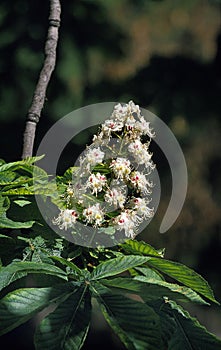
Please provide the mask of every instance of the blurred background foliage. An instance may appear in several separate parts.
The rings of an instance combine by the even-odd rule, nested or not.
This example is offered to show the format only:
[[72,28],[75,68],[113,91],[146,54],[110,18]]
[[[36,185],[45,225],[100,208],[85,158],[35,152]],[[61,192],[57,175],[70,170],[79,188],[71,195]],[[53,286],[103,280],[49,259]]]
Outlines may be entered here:
[[[167,123],[179,141],[186,157],[189,180],[187,197],[183,210],[175,224],[166,234],[159,234],[159,227],[168,204],[171,191],[171,178],[167,161],[156,145],[153,144],[154,156],[160,175],[162,186],[162,195],[161,202],[154,220],[140,237],[158,248],[166,247],[166,257],[185,263],[199,272],[210,282],[218,299],[221,300],[220,256],[221,248],[221,207],[220,203],[221,167],[221,125],[220,121],[221,103],[221,2],[217,0],[146,0],[62,0],[62,20],[58,50],[57,65],[48,89],[47,98],[37,131],[36,148],[43,136],[53,123],[72,110],[93,103],[112,101],[127,102],[131,99],[141,106],[150,110]],[[44,57],[43,50],[48,23],[49,1],[19,0],[10,1],[0,0],[0,116],[1,126],[0,141],[1,157],[8,161],[13,161],[21,158],[22,136],[26,115]],[[220,336],[221,321],[219,308],[215,307],[211,310],[203,309],[193,309],[194,313],[209,330]],[[61,169],[63,170],[73,162],[73,155],[77,144],[79,151],[85,142],[90,142],[91,132],[87,131],[78,137],[66,151]],[[109,339],[99,315],[95,314],[94,326],[104,341],[108,341],[112,348],[121,348],[115,340]],[[99,349],[99,336],[93,337],[93,332],[86,344],[85,349],[95,346]],[[23,344],[22,349],[32,349],[27,341]],[[26,325],[18,333],[25,330]]]

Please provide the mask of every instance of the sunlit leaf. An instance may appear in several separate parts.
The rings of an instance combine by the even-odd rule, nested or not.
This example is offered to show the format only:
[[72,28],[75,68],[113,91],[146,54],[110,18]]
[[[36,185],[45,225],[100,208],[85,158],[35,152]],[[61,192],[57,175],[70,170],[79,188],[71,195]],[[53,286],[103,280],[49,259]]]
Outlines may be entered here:
[[130,255],[128,256],[122,256],[115,258],[111,259],[100,264],[93,270],[91,274],[91,278],[92,280],[104,278],[110,276],[116,275],[136,266],[142,265],[143,264],[149,260],[149,257],[145,257],[134,255]]
[[131,240],[127,240],[126,242],[120,245],[124,250],[132,254],[146,255],[150,255],[154,256],[163,257],[164,251],[163,249],[159,251],[155,249],[150,245],[142,241]]

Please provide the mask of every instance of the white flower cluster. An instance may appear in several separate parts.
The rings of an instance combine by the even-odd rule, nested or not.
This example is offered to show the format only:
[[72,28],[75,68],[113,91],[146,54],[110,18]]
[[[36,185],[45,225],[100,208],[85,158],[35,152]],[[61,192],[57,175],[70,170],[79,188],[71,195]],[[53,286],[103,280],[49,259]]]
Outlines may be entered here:
[[139,106],[130,101],[129,103],[123,105],[119,103],[115,106],[110,118],[105,121],[101,126],[97,135],[94,135],[93,142],[86,150],[80,159],[78,171],[74,175],[75,180],[68,186],[65,197],[67,209],[62,209],[58,217],[53,220],[54,225],[58,225],[61,230],[67,230],[74,227],[76,221],[97,228],[102,228],[102,232],[105,232],[105,228],[113,227],[116,235],[123,232],[125,237],[135,238],[139,225],[145,220],[151,219],[154,214],[154,210],[148,206],[150,201],[149,197],[152,191],[153,184],[148,177],[155,167],[155,165],[152,160],[152,155],[149,151],[150,140],[154,135],[150,127],[150,123],[145,120],[141,113]]

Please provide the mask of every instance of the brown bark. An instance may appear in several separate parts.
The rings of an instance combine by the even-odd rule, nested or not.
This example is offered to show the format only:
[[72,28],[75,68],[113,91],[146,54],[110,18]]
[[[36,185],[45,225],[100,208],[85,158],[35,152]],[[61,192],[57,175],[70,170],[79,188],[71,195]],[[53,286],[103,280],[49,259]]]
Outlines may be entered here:
[[50,6],[49,25],[47,37],[45,45],[45,57],[42,69],[34,93],[31,105],[28,111],[26,122],[26,125],[24,133],[23,146],[22,159],[32,156],[36,129],[37,124],[41,115],[42,108],[43,108],[46,96],[46,90],[56,63],[56,51],[58,39],[58,33],[60,24],[60,20],[61,6],[59,0],[50,0]]

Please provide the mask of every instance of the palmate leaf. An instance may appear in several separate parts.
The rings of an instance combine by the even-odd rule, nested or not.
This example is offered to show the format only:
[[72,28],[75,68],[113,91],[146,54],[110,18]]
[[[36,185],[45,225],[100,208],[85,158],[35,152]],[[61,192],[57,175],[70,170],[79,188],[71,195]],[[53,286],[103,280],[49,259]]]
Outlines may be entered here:
[[95,296],[108,323],[124,344],[128,350],[159,350],[163,349],[160,330],[160,319],[153,309],[142,303],[130,299],[122,295],[109,293],[99,293],[102,289],[99,285],[100,283],[96,282],[93,286]]
[[103,285],[113,289],[116,292],[124,294],[129,293],[134,293],[140,295],[144,301],[160,299],[167,298],[174,300],[181,301],[190,301],[201,304],[208,305],[197,293],[186,287],[182,287],[178,285],[169,283],[163,281],[155,280],[145,280],[145,277],[140,277],[135,279],[124,277],[119,277],[117,278],[107,279],[103,279],[100,281]]
[[76,289],[80,287],[68,284],[66,285],[59,285],[55,287],[39,288],[25,288],[16,290],[8,294],[0,300],[0,335],[4,334],[24,323],[35,315],[35,314],[51,304],[56,302],[57,303],[64,300],[64,297],[66,297],[72,293],[74,288]]
[[111,259],[100,264],[92,271],[91,276],[91,280],[94,280],[109,277],[107,276],[112,276],[123,272],[129,269],[143,264],[147,262],[150,258],[148,257],[139,256],[135,255],[130,255],[126,256],[122,256],[115,258]]
[[201,276],[197,273],[188,267],[180,263],[174,262],[168,260],[151,257],[152,258],[148,261],[148,265],[171,277],[176,280],[200,294],[213,302],[218,303],[215,299],[212,291],[206,280]]
[[35,342],[36,350],[56,350],[60,349],[67,350],[77,350],[81,349],[86,337],[89,327],[91,315],[91,297],[86,284],[76,290],[50,314],[42,321],[37,329],[35,336]]
[[21,278],[25,276],[29,273],[33,273],[46,274],[53,275],[63,279],[67,280],[67,277],[65,272],[59,268],[53,265],[44,263],[38,264],[40,263],[28,262],[24,262],[20,261],[22,262],[13,262],[9,265],[0,268],[0,291],[14,281]]

